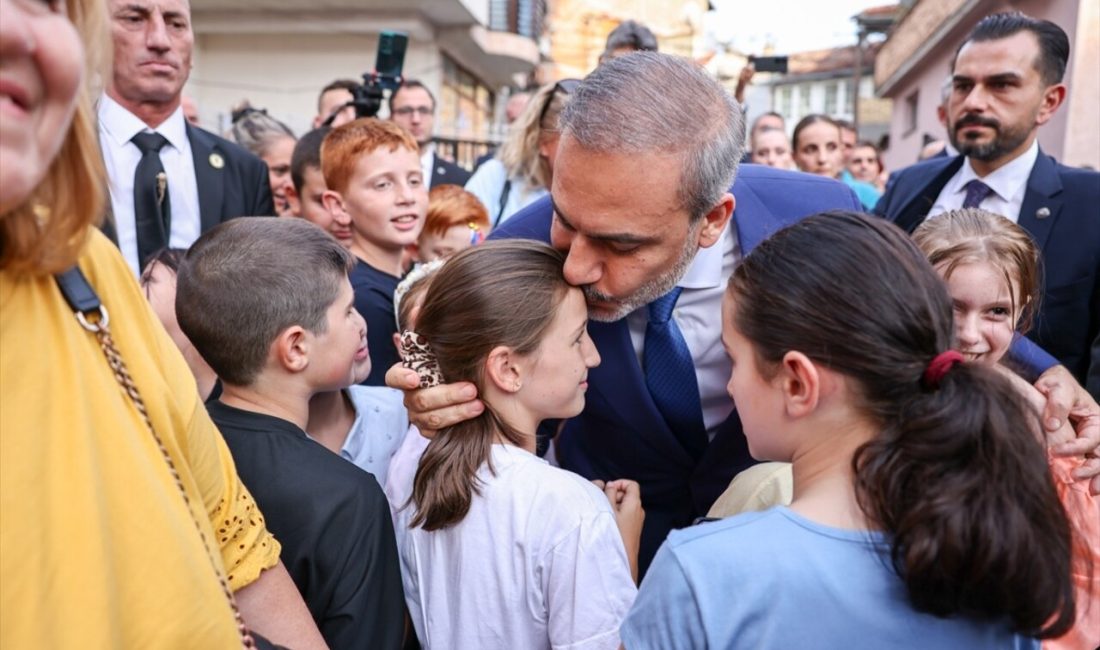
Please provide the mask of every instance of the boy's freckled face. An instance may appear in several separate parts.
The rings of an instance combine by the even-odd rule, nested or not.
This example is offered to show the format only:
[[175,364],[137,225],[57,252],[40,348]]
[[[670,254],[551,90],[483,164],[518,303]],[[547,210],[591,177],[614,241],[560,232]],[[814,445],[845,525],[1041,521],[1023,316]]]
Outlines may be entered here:
[[427,186],[423,182],[419,156],[415,151],[399,147],[391,152],[383,147],[359,158],[344,194],[346,209],[351,216],[354,237],[386,250],[398,250],[416,242],[422,228],[428,204]]

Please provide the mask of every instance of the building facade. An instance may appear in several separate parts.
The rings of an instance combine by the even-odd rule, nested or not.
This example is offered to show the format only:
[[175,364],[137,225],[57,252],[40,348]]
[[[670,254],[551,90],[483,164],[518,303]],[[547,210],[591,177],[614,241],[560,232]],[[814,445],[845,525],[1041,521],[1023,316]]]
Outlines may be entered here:
[[195,34],[194,67],[185,92],[196,100],[204,127],[219,131],[227,125],[231,108],[244,99],[287,123],[299,135],[310,128],[320,89],[337,78],[357,78],[373,70],[380,32],[387,30],[405,32],[409,39],[403,76],[423,81],[437,97],[436,136],[447,139],[489,140],[497,117],[500,91],[531,74],[541,59],[538,43],[545,13],[543,0],[370,0],[327,0],[322,7],[305,0],[192,0],[193,27]]
[[[771,94],[771,109],[784,117],[791,132],[799,120],[810,114],[821,114],[855,123],[858,112],[859,138],[878,143],[889,129],[889,103],[875,97],[872,75],[876,46],[865,47],[863,57],[857,56],[856,45],[789,54],[789,74],[773,76],[769,83]],[[853,91],[858,85],[859,102],[857,108]],[[861,59],[860,74],[856,77],[857,61]]]
[[943,84],[948,77],[954,54],[967,34],[983,16],[1003,11],[1020,11],[1037,18],[1047,19],[1061,26],[1070,37],[1071,51],[1065,78],[1068,89],[1066,102],[1049,122],[1040,129],[1038,139],[1042,150],[1069,165],[1086,165],[1100,169],[1100,2],[1092,0],[909,0],[906,10],[877,55],[874,75],[877,93],[894,101],[890,125],[889,149],[882,154],[887,168],[896,169],[916,162],[920,149],[928,139],[946,139],[946,134],[937,117],[937,107],[941,104]]

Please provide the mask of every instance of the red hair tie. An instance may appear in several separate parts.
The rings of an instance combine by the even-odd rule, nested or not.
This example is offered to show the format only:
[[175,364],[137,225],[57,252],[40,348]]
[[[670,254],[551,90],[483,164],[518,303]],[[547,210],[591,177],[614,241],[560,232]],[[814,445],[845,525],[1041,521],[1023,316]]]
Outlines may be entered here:
[[964,357],[958,352],[954,350],[948,350],[937,355],[930,361],[923,374],[923,384],[930,389],[937,389],[942,379],[953,366],[964,361]]

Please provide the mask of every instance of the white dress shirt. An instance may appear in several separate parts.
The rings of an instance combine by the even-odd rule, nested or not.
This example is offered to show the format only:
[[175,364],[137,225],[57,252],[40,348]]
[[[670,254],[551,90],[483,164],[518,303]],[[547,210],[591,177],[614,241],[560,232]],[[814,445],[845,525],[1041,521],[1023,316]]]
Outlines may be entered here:
[[433,170],[435,159],[435,146],[433,142],[421,147],[420,159],[422,174],[422,179],[424,186],[430,189],[433,176]]
[[[713,439],[717,429],[728,417],[733,409],[733,403],[726,389],[733,367],[721,343],[721,304],[728,280],[742,256],[736,230],[731,219],[715,244],[709,248],[700,249],[688,270],[677,285],[683,288],[672,315],[691,353],[699,386],[704,422],[709,439]],[[635,352],[642,363],[645,332],[648,321],[648,310],[643,306],[627,316],[627,322]]]
[[167,176],[171,219],[169,246],[175,248],[188,248],[201,234],[200,208],[194,164],[182,109],[178,108],[167,120],[155,129],[150,129],[144,122],[104,94],[100,99],[98,107],[100,145],[110,181],[111,206],[120,249],[127,262],[136,275],[140,275],[135,218],[133,187],[136,168],[142,156],[140,149],[131,140],[137,134],[143,132],[157,132],[169,141],[160,151],[159,155]]
[[979,179],[994,191],[979,205],[980,208],[1003,216],[1017,223],[1026,191],[1027,182],[1038,155],[1037,139],[1023,154],[984,177],[977,176],[968,156],[957,173],[949,180],[940,193],[928,215],[930,218],[948,211],[962,208],[966,193],[966,186],[971,180]]

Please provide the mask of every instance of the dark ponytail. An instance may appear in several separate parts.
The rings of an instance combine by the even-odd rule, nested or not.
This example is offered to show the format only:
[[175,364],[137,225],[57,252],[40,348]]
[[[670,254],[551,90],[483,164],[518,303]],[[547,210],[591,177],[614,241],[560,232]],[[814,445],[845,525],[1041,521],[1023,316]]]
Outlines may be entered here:
[[1009,620],[1016,631],[1032,636],[1055,637],[1067,631],[1074,621],[1070,528],[1050,476],[1044,448],[1033,432],[1040,430],[1037,416],[1011,384],[993,368],[959,362],[931,387],[921,379],[930,361],[953,346],[952,306],[941,279],[902,231],[880,219],[852,213],[828,213],[803,220],[762,243],[740,264],[729,285],[736,301],[735,326],[752,344],[763,369],[775,367],[787,351],[796,350],[855,381],[863,411],[880,425],[880,435],[857,451],[853,459],[856,498],[867,518],[891,536],[893,567],[905,583],[913,608],[937,615]]
[[[552,320],[552,315],[569,287],[562,274],[564,256],[547,245],[527,240],[488,242],[453,256],[431,279],[415,330],[427,340],[438,359],[441,374],[447,382],[468,381],[483,389],[483,365],[495,346],[508,346],[521,356],[535,352]],[[498,434],[513,444],[520,445],[526,434],[511,427],[486,402],[483,414],[439,431],[423,453],[414,480],[412,499],[418,509],[410,524],[431,531],[457,524],[467,515],[477,486],[476,472],[490,458],[491,446]]]

